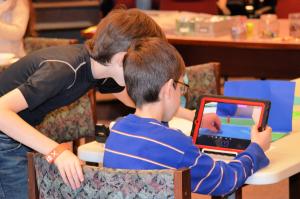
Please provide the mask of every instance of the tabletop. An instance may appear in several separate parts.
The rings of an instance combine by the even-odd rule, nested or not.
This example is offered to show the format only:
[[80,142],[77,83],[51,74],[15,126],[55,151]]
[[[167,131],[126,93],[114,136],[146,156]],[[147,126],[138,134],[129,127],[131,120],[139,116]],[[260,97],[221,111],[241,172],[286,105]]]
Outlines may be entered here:
[[[270,184],[278,182],[300,172],[300,156],[298,150],[296,150],[299,145],[300,141],[300,131],[298,132],[293,132],[286,136],[272,143],[270,149],[266,153],[270,160],[270,165],[260,170],[250,177],[246,182],[246,184]],[[90,143],[83,145],[78,148],[78,155],[81,160],[98,163],[103,162],[104,144],[95,141]],[[192,122],[190,121],[178,118],[174,118],[170,123],[170,126],[177,128],[181,130],[185,133],[189,133],[192,126]]]
[[[265,184],[271,184],[276,183],[282,180],[290,177],[300,172],[300,157],[298,148],[300,141],[300,78],[295,80],[296,84],[295,95],[292,124],[293,124],[292,132],[280,139],[276,141],[271,143],[271,147],[266,153],[270,160],[270,164],[266,167],[262,169],[255,173],[247,179],[246,184],[260,185]],[[94,141],[81,146],[78,149],[78,154],[79,158],[85,161],[92,162],[103,162],[104,144]],[[169,126],[175,128],[179,129],[189,137],[192,127],[192,122],[187,120],[175,117],[169,122]]]
[[[154,19],[158,23],[165,33],[168,41],[174,45],[178,44],[193,45],[217,46],[228,47],[249,48],[276,49],[300,49],[300,39],[295,39],[289,36],[289,19],[278,19],[279,25],[279,32],[277,37],[271,38],[261,38],[259,35],[259,27],[260,19],[249,19],[246,21],[254,24],[254,31],[253,36],[243,39],[232,39],[230,32],[229,33],[216,36],[206,36],[200,35],[196,33],[190,34],[180,34],[176,32],[176,19],[180,17],[194,15],[208,15],[201,13],[183,12],[177,11],[155,11],[146,11],[146,13]],[[82,30],[81,34],[86,38],[90,38],[94,35],[97,26],[93,26],[86,29]]]

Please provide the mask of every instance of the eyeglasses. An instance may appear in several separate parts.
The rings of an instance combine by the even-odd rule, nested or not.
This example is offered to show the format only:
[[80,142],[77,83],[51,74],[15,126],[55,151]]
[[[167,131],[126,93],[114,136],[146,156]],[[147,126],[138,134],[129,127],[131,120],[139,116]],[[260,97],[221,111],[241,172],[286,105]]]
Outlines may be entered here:
[[189,85],[183,82],[177,81],[173,81],[176,83],[181,85],[180,88],[180,92],[182,96],[185,96],[187,93],[189,89]]

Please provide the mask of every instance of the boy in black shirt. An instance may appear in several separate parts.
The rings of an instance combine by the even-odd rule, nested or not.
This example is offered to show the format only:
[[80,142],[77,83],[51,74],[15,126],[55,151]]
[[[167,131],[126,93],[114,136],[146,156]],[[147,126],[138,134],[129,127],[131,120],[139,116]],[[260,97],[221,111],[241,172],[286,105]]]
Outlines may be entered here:
[[[79,159],[62,144],[57,143],[42,134],[33,127],[41,122],[46,114],[55,109],[75,101],[93,87],[97,87],[100,92],[113,93],[120,101],[131,107],[135,106],[126,91],[123,73],[123,58],[133,40],[146,37],[157,37],[165,39],[165,35],[160,28],[150,17],[136,9],[113,11],[98,24],[96,33],[92,39],[87,41],[85,45],[76,45],[53,47],[37,51],[21,59],[0,74],[0,194],[0,198],[27,198],[27,163],[26,152],[31,148],[45,155],[48,162],[56,164],[65,183],[69,184],[73,189],[78,188],[84,179]],[[192,120],[195,112],[180,108],[176,115]]]
[[82,96],[91,88],[98,87],[100,91],[115,93],[116,97],[128,106],[135,106],[124,89],[124,81],[122,65],[123,57],[133,39],[145,37],[156,37],[165,38],[161,29],[151,18],[136,9],[130,10],[115,10],[100,22],[95,36],[84,45],[74,45],[44,49],[24,57],[0,74],[0,194],[0,198],[27,198],[27,163],[26,152],[31,148],[45,155],[48,161],[56,164],[64,181],[74,189],[80,187],[80,182],[84,181],[79,159],[71,152],[67,150],[63,144],[59,144],[45,136],[32,127],[40,123],[46,114],[53,110],[70,103]]

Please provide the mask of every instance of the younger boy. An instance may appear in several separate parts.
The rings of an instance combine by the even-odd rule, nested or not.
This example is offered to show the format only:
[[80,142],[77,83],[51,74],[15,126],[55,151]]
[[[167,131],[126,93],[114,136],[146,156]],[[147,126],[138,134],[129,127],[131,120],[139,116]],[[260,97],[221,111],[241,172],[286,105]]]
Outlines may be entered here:
[[126,86],[128,94],[136,104],[136,112],[121,119],[111,128],[111,133],[107,141],[104,156],[104,166],[112,168],[133,169],[166,169],[191,168],[192,191],[203,194],[220,195],[225,195],[232,192],[244,184],[245,180],[252,174],[259,169],[268,165],[269,161],[263,152],[269,148],[271,134],[271,130],[268,126],[265,131],[258,133],[257,126],[254,126],[252,130],[252,142],[246,150],[229,163],[219,161],[215,161],[209,156],[200,152],[198,148],[193,144],[191,138],[186,136],[178,130],[167,127],[162,121],[168,121],[175,115],[180,103],[180,96],[186,92],[186,87],[182,80],[185,67],[183,60],[175,48],[166,42],[158,38],[149,38],[139,40],[132,44],[127,54],[124,59],[124,73]]

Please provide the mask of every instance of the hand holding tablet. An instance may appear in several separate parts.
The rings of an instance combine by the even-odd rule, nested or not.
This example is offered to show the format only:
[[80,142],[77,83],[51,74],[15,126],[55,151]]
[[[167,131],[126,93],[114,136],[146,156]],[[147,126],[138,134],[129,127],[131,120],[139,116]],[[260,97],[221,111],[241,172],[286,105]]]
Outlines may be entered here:
[[[268,118],[270,106],[270,101],[254,99],[219,96],[202,96],[200,99],[199,105],[196,113],[193,125],[192,135],[194,143],[201,149],[213,149],[227,151],[241,152],[247,148],[251,141],[251,136],[265,151],[270,145],[265,143],[266,137],[271,136],[271,129],[268,129],[263,133],[268,135],[259,135],[258,132],[264,130],[266,126]],[[255,124],[255,129],[250,131]]]

